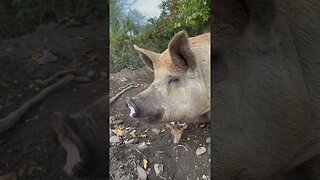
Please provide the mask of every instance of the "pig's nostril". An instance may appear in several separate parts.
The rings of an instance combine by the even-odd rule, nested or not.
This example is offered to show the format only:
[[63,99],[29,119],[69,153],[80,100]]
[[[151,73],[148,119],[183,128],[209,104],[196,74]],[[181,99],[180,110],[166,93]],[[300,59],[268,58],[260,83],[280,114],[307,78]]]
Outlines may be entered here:
[[128,99],[127,104],[127,105],[129,109],[129,113],[130,117],[134,117],[132,118],[136,117],[137,113],[137,108],[134,104],[132,100],[133,99]]

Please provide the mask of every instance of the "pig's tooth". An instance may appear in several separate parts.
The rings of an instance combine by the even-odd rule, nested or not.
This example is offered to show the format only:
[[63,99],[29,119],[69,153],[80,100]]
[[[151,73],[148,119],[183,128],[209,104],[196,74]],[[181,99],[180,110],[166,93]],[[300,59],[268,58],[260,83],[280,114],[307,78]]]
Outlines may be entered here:
[[135,109],[131,106],[129,106],[130,111],[130,115],[129,113],[130,117],[134,117],[133,116],[135,113]]

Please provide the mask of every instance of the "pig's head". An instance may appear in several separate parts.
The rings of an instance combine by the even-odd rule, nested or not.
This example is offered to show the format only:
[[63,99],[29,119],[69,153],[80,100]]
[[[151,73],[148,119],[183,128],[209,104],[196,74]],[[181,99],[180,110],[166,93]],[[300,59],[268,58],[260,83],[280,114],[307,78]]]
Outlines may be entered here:
[[61,113],[56,113],[57,118],[52,121],[52,129],[54,133],[54,137],[58,145],[58,161],[68,175],[74,179],[106,179],[107,175],[106,174],[107,161],[105,160],[106,156],[106,150],[107,146],[103,135],[103,131],[99,125],[94,121],[90,115],[83,113],[74,115],[70,117],[65,116]]
[[210,100],[209,102],[210,92],[209,76],[210,74],[210,35],[208,34],[192,38],[188,38],[186,31],[181,31],[174,36],[170,42],[167,49],[161,54],[146,50],[134,45],[134,47],[139,53],[142,60],[147,67],[154,72],[154,81],[147,89],[136,96],[128,100],[127,103],[130,113],[129,115],[134,118],[143,122],[152,123],[165,123],[173,121],[188,121],[209,111],[210,109]]

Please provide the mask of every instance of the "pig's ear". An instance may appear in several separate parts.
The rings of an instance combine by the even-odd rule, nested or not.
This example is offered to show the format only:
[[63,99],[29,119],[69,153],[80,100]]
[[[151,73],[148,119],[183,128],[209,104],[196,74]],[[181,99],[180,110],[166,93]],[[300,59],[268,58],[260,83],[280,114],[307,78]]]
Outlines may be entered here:
[[140,57],[144,63],[145,64],[146,64],[148,68],[152,71],[154,70],[153,63],[155,61],[158,59],[159,59],[160,55],[161,54],[157,53],[141,48],[136,45],[134,45],[134,48],[139,52],[140,56]]
[[185,31],[180,31],[173,37],[168,46],[169,52],[171,58],[173,63],[179,67],[184,70],[191,69],[191,70],[195,70],[196,66],[196,61],[193,53],[190,47],[189,37]]

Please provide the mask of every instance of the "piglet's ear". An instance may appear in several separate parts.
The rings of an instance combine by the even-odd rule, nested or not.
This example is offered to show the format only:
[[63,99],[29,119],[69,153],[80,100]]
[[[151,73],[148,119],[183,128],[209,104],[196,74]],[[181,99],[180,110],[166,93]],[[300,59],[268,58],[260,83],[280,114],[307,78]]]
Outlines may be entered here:
[[194,71],[197,65],[196,62],[195,57],[190,47],[190,44],[188,36],[186,32],[184,31],[180,31],[173,37],[168,46],[170,56],[173,64],[174,64],[185,71],[189,69]]

